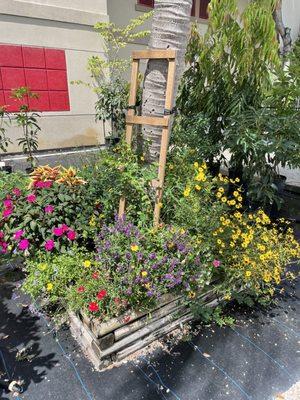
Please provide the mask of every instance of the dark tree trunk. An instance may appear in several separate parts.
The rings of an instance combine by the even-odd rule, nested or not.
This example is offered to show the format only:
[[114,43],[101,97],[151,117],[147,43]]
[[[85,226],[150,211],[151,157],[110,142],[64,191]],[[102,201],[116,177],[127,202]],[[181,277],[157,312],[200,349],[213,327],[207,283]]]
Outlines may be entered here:
[[282,45],[282,50],[281,52],[283,56],[285,56],[291,51],[292,47],[291,29],[285,26],[283,22],[282,11],[282,0],[278,0],[275,9],[273,13],[273,17],[275,22],[278,39],[279,41]]

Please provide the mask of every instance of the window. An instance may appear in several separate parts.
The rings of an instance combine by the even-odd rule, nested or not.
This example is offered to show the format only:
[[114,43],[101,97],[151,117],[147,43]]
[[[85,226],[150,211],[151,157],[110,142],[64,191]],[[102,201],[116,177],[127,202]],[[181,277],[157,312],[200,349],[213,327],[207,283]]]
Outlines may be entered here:
[[[191,16],[195,17],[196,15],[196,7],[198,4],[198,2],[200,7],[199,10],[199,18],[204,19],[208,19],[208,17],[207,8],[210,1],[211,0],[193,0],[193,4],[192,9]],[[138,0],[138,4],[144,6],[152,8],[154,7],[154,1],[156,0]]]
[[65,51],[65,50],[0,44],[0,106],[6,105],[9,112],[14,112],[18,111],[19,105],[15,100],[11,98],[11,90],[23,86],[29,87],[32,91],[38,94],[38,98],[25,98],[24,101],[32,110],[39,111],[70,111]]
[[208,19],[208,7],[210,0],[200,0],[200,9],[199,18],[204,19]]

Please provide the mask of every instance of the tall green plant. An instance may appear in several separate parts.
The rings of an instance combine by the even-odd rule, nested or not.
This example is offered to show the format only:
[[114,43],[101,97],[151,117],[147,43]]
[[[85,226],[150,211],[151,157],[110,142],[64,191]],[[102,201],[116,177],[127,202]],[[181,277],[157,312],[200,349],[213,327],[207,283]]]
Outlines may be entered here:
[[[252,107],[256,107],[260,105],[266,90],[271,87],[272,77],[271,73],[279,66],[278,45],[276,38],[274,21],[272,15],[274,0],[252,1],[240,16],[236,0],[225,0],[221,2],[217,0],[212,0],[209,7],[209,26],[206,34],[201,38],[196,25],[193,28],[186,56],[189,67],[185,73],[178,102],[182,115],[188,118],[202,112],[209,122],[209,135],[214,145],[212,149],[219,148],[219,152],[210,154],[208,158],[211,163],[214,157],[220,158],[223,150],[226,131],[232,117]],[[232,154],[232,163],[241,164],[240,153]],[[199,130],[199,135],[203,135],[203,131]]]
[[31,111],[28,105],[24,103],[22,103],[26,97],[32,98],[36,98],[39,96],[26,87],[22,87],[12,90],[11,97],[16,100],[21,101],[21,105],[18,111],[15,116],[16,125],[21,128],[24,135],[16,140],[18,140],[18,145],[22,147],[22,150],[25,155],[27,155],[27,161],[33,169],[36,165],[36,159],[34,153],[38,148],[38,134],[41,129],[38,123],[38,119],[40,116],[40,114]]
[[[10,118],[9,114],[8,114],[5,106],[0,106],[0,149],[1,153],[3,153],[7,152],[7,148],[11,140],[7,137],[6,133],[7,127],[8,127],[10,122]],[[1,157],[0,155],[0,159],[1,161]]]
[[[104,57],[96,56],[92,56],[88,61],[88,68],[95,82],[93,89],[96,93],[98,98],[95,105],[96,115],[96,120],[102,121],[105,134],[106,122],[110,123],[110,130],[107,134],[114,137],[118,136],[124,131],[125,125],[125,112],[128,106],[129,84],[125,77],[131,62],[130,59],[121,57],[121,52],[129,45],[148,36],[150,32],[146,30],[138,30],[153,14],[150,12],[131,20],[127,26],[123,27],[119,27],[115,24],[111,22],[105,23],[96,23],[95,30],[103,40],[104,52]],[[83,83],[78,80],[77,83]]]

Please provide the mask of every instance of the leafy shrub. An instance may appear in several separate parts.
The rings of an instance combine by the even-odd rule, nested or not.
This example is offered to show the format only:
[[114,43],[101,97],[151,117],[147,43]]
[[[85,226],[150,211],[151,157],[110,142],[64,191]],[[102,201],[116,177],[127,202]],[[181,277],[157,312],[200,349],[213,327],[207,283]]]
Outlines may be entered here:
[[[0,231],[2,238],[1,253],[33,255],[38,251],[45,251],[49,252],[56,251],[64,252],[75,243],[83,243],[85,239],[93,236],[94,228],[88,222],[92,217],[99,214],[94,199],[89,197],[89,193],[82,179],[76,175],[75,170],[62,170],[52,181],[49,174],[43,175],[34,170],[32,177],[31,188],[26,190],[15,188],[7,194],[1,205],[0,211],[2,215],[0,222]],[[41,167],[37,170],[41,173]]]
[[29,180],[28,175],[20,171],[19,171],[9,174],[5,172],[0,171],[0,202],[1,202],[6,198],[7,194],[12,192],[16,188],[23,192],[24,191],[25,191],[29,184]]

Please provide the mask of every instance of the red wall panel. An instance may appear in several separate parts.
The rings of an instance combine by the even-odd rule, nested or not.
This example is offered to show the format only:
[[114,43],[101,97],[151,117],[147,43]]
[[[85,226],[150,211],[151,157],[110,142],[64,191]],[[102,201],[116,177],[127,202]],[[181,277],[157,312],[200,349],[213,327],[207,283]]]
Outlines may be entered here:
[[[32,110],[39,111],[70,111],[65,50],[43,48],[24,46],[4,45],[0,44],[0,105],[6,105],[9,112],[16,112],[21,104],[28,104]],[[37,99],[33,98],[25,99],[22,103],[11,98],[11,90],[25,85],[39,96]]]

